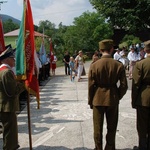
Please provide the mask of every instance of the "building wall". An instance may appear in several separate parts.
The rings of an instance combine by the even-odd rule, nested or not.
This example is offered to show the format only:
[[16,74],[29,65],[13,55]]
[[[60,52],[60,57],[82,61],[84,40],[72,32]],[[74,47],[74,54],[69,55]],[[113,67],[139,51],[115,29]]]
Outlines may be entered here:
[[12,48],[16,48],[16,44],[18,36],[17,38],[17,36],[13,36],[11,37],[4,37],[5,43],[5,45],[11,44]]

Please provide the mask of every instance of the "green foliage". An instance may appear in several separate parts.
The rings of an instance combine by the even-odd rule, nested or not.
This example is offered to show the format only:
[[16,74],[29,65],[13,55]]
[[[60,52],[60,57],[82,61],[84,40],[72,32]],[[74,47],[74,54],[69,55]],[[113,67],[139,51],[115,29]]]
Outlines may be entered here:
[[[38,37],[35,39],[36,51],[39,52],[41,45],[42,41],[42,37]],[[48,39],[46,38],[44,39],[44,43],[45,49],[47,54],[50,53],[50,44]]]
[[65,66],[64,65],[64,63],[60,60],[59,59],[56,63],[57,67]]
[[46,34],[48,36],[52,37],[55,33],[55,24],[51,23],[51,22],[47,20],[45,21],[40,21],[39,24],[38,31],[37,29],[38,32]]
[[10,19],[6,20],[8,21],[3,22],[3,27],[4,33],[10,32],[19,28],[19,25],[15,23],[12,23],[14,22]]
[[69,26],[64,36],[65,47],[71,51],[72,52],[74,52],[76,50],[83,50],[83,52],[92,50],[94,51],[98,49],[98,42],[103,39],[106,38],[111,38],[112,34],[113,34],[111,29],[109,25],[105,20],[105,19],[95,12],[91,13],[92,12],[84,12],[82,15],[74,19],[74,24],[73,26]]
[[[50,51],[50,43],[49,38],[53,39],[52,40],[53,46],[53,50],[57,56],[58,60],[62,60],[65,52],[67,50],[69,51],[70,55],[73,55],[75,51],[83,50],[84,54],[86,52],[94,52],[94,51],[99,49],[98,44],[99,41],[106,38],[111,38],[113,34],[113,31],[108,23],[103,16],[96,12],[91,12],[93,13],[86,11],[88,12],[84,12],[81,16],[74,18],[74,20],[73,25],[69,26],[66,26],[61,23],[58,26],[58,28],[56,28],[55,24],[47,20],[39,22],[39,26],[34,26],[35,31],[37,31],[41,33],[43,33],[49,37],[44,39],[44,40],[46,52],[49,53]],[[7,30],[11,31],[15,29],[16,29],[20,28],[14,24],[10,19],[6,24],[5,26]],[[36,51],[39,51],[41,46],[42,40],[41,36],[35,39],[36,49]]]
[[[98,49],[98,42],[103,39],[106,38],[111,38],[111,37],[113,33],[109,25],[102,16],[101,17],[99,13],[94,12],[92,13],[88,12],[84,12],[82,15],[74,19],[74,25],[70,26],[64,26],[61,22],[58,26],[58,29],[56,29],[54,24],[47,20],[45,21],[40,21],[38,31],[43,34],[43,28],[44,30],[44,34],[49,36],[52,40],[53,46],[54,46],[54,50],[58,59],[58,60],[62,60],[65,52],[67,50],[69,51],[70,55],[73,55],[75,51],[83,50],[83,52],[87,52],[92,50],[93,52]],[[37,50],[39,49],[41,44],[40,39],[36,41]]]
[[132,33],[135,31],[139,30],[143,30],[147,29],[150,25],[150,18],[148,14],[149,14],[150,10],[150,1],[148,0],[109,0],[89,0],[92,5],[106,18],[107,18],[110,23],[111,23],[113,27],[119,27],[119,28],[128,30]]
[[133,44],[141,43],[141,42],[139,38],[134,36],[135,35],[125,35],[121,42],[122,43],[118,46],[120,47],[124,47],[122,46],[127,47],[128,47]]

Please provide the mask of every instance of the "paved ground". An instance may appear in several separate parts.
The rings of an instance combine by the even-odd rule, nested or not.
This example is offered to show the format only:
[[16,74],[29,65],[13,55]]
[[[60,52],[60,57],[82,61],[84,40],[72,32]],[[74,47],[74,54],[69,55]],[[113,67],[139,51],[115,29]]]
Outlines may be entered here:
[[[33,149],[38,150],[91,150],[94,148],[93,133],[92,115],[92,111],[87,104],[87,75],[83,77],[82,82],[77,82],[75,78],[75,82],[71,82],[69,76],[64,76],[64,67],[56,68],[56,76],[50,78],[44,86],[40,87],[41,104],[39,109],[36,108],[37,104],[35,99],[32,96],[32,100],[30,104],[31,118],[32,145]],[[135,110],[131,108],[131,97],[130,99],[131,91],[131,81],[127,81],[129,82],[129,89],[126,94],[123,98],[120,103],[120,109],[118,127],[116,139],[116,148],[119,150],[132,150],[133,146],[137,144],[137,136],[136,127]],[[18,116],[19,140],[20,150],[29,150],[28,121],[27,116],[27,112],[26,107]],[[90,61],[85,63],[86,72],[88,72]],[[0,136],[0,150],[2,150],[2,133]],[[104,145],[105,143],[106,124],[104,124]]]

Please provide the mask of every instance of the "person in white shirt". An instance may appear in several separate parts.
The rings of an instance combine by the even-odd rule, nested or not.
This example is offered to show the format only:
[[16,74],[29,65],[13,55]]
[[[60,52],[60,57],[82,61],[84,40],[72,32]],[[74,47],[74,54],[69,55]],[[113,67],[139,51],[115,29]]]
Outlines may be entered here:
[[118,48],[117,47],[116,51],[113,56],[114,59],[119,61],[119,60],[121,57],[120,53],[120,49]]
[[78,75],[77,73],[78,81],[79,82],[80,82],[82,73],[83,71],[84,63],[83,56],[83,52],[80,50],[78,54],[75,59],[77,71]]
[[136,52],[134,47],[131,47],[130,49],[130,53],[129,51],[127,58],[129,59],[129,79],[132,79],[132,72],[134,67],[136,63],[136,62],[140,60],[140,55]]

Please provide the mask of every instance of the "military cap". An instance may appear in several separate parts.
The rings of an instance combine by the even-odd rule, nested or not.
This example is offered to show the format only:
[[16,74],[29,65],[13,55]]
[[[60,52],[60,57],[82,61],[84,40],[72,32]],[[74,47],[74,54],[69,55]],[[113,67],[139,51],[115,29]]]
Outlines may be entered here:
[[150,40],[146,41],[144,43],[145,48],[144,46],[145,50],[150,50]]
[[9,57],[15,57],[14,54],[14,52],[15,50],[9,47],[7,49],[0,54],[0,61]]
[[111,49],[114,45],[113,40],[109,39],[106,39],[99,42],[99,48],[103,50],[107,50]]

